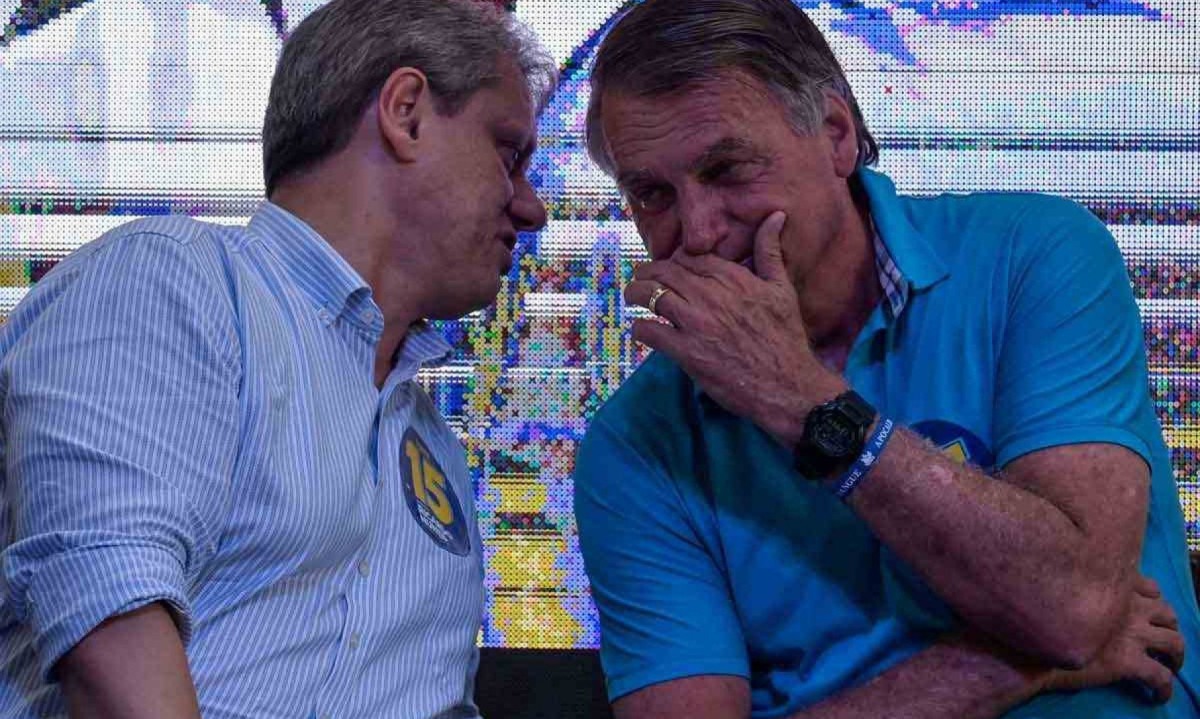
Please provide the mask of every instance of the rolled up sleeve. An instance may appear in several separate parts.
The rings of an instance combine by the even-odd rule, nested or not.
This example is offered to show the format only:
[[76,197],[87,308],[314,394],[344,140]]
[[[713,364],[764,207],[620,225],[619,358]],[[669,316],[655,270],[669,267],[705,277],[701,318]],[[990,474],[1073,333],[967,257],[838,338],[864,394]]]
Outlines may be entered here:
[[3,601],[16,619],[29,627],[44,678],[60,658],[103,620],[161,600],[171,609],[185,643],[191,632],[189,589],[214,553],[228,502],[238,431],[239,345],[231,295],[217,244],[135,232],[102,239],[49,274],[14,312],[0,339],[0,400],[3,412],[5,529],[10,542],[1,554]]

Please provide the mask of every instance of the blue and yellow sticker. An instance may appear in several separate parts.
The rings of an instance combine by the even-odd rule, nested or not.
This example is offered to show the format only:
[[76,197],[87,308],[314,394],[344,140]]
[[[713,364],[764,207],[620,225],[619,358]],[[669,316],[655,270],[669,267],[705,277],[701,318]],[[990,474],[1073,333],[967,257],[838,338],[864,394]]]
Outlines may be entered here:
[[456,555],[463,556],[470,554],[470,542],[468,528],[462,509],[448,478],[425,443],[413,428],[409,428],[404,435],[401,449],[400,468],[407,506],[420,527],[442,548]]
[[942,420],[927,420],[911,425],[913,431],[929,440],[941,450],[942,454],[961,464],[971,464],[989,471],[994,466],[995,458],[989,447],[977,436],[967,429],[956,424]]

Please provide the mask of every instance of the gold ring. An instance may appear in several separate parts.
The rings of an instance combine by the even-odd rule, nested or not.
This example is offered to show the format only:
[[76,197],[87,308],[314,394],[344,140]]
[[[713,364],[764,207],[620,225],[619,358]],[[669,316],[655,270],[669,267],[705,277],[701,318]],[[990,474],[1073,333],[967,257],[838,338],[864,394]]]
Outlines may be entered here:
[[671,291],[669,288],[659,285],[651,295],[647,304],[647,307],[652,314],[658,314],[656,307],[658,301],[666,294]]

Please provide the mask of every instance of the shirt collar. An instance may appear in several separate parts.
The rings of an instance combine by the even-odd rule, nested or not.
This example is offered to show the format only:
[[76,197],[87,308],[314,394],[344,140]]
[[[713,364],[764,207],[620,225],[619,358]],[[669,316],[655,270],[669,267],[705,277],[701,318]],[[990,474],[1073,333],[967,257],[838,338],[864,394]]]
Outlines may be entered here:
[[445,363],[453,353],[453,348],[442,335],[425,321],[420,321],[411,326],[406,334],[395,359],[393,372],[397,377],[397,381],[403,382],[412,378],[424,366],[435,366]]
[[879,281],[887,301],[887,308],[892,319],[898,317],[906,306],[909,296],[909,281],[902,273],[876,229],[872,225],[872,235],[875,252],[875,262]]
[[[862,167],[857,174],[868,197],[871,216],[875,229],[876,261],[880,271],[880,279],[895,318],[903,308],[912,290],[920,291],[929,288],[949,275],[949,270],[912,223],[892,181],[884,174]],[[898,308],[888,288],[890,283],[897,285],[896,292],[903,295]],[[888,265],[895,267],[893,272]]]
[[382,334],[383,318],[371,298],[371,290],[365,281],[343,257],[315,230],[299,218],[267,200],[262,203],[248,224],[248,230],[261,240],[268,249],[286,269],[291,279],[323,312],[320,317],[328,323],[342,316],[376,334]]

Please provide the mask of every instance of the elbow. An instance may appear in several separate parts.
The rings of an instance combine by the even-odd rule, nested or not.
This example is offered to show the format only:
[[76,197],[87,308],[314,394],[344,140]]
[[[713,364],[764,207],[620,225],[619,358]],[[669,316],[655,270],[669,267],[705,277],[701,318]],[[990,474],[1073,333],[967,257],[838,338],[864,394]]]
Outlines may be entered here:
[[1047,613],[1040,634],[1042,639],[1035,653],[1043,660],[1055,668],[1070,670],[1080,670],[1097,656],[1118,630],[1126,608],[1124,603],[1119,601],[1111,590],[1098,589],[1094,591],[1082,591],[1068,598],[1054,610]]
[[1100,648],[1104,645],[1092,641],[1090,637],[1078,635],[1054,640],[1046,644],[1038,654],[1037,658],[1042,660],[1055,669],[1077,671],[1082,669],[1098,655]]

